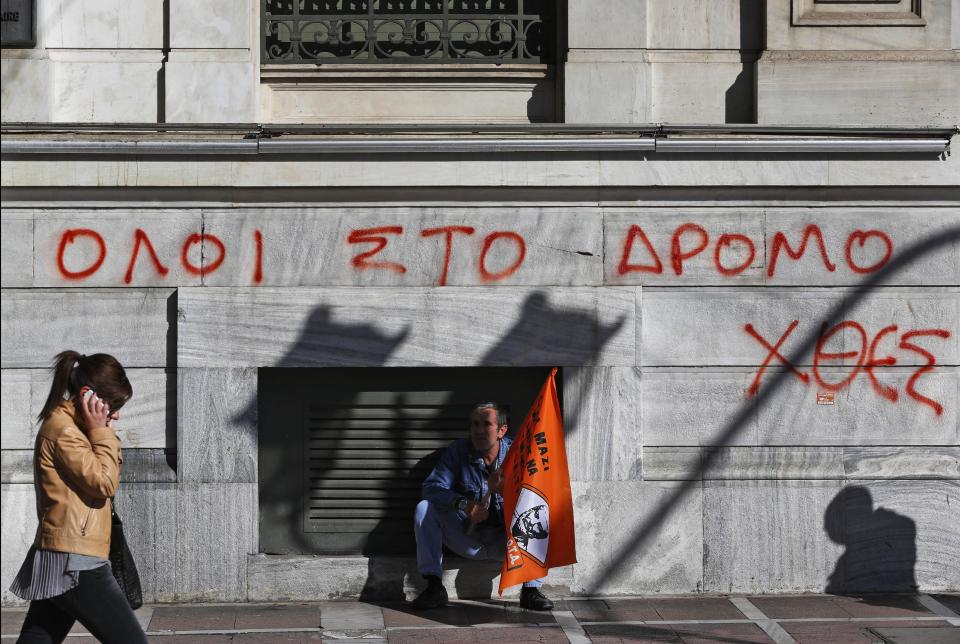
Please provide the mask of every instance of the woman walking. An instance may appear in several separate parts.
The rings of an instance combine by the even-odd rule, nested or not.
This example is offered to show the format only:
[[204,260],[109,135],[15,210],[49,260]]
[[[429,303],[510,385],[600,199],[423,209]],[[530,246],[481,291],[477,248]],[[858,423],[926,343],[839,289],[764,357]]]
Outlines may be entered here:
[[82,355],[74,351],[64,351],[56,356],[50,393],[38,419],[41,423],[34,450],[34,481],[39,524],[35,540],[9,590],[30,603],[18,643],[58,643],[64,640],[76,620],[103,643],[137,644],[148,640],[113,575],[108,561],[111,530],[111,502],[119,484],[120,442],[111,425],[119,418],[119,409],[132,397],[132,388],[120,363],[108,354]]

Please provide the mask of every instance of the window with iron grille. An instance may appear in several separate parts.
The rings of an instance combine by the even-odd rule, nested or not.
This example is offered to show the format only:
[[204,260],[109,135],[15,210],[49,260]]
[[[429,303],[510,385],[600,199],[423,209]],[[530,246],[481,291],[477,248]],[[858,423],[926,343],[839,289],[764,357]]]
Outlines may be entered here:
[[261,31],[263,64],[462,63],[504,64],[509,63],[553,63],[556,49],[556,2],[552,0],[263,0]]
[[260,538],[261,551],[270,554],[414,554],[415,548],[412,526],[413,511],[421,496],[421,483],[434,467],[444,449],[455,439],[467,437],[469,413],[475,403],[494,400],[513,411],[509,423],[512,430],[521,422],[549,371],[545,368],[368,368],[275,368],[259,370],[258,387]]

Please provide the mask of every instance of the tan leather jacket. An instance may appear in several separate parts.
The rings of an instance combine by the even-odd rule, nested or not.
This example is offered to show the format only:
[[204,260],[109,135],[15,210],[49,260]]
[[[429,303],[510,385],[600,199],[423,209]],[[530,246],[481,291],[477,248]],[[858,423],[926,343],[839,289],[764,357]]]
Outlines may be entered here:
[[117,490],[121,463],[120,442],[110,427],[93,428],[86,435],[78,426],[81,422],[71,401],[63,401],[41,425],[36,441],[34,453],[34,472],[39,524],[35,544],[38,548],[108,558],[111,530],[110,499]]

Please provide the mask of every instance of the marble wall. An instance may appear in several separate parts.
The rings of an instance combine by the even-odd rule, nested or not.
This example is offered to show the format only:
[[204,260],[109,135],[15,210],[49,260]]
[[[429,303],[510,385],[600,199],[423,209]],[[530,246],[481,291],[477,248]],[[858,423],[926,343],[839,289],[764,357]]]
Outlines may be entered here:
[[[136,396],[124,412],[125,469],[118,499],[151,601],[266,600],[350,596],[369,582],[387,587],[397,575],[409,595],[420,583],[410,562],[262,555],[258,546],[257,369],[261,367],[416,366],[560,366],[580,562],[551,574],[554,588],[575,593],[818,592],[835,583],[890,584],[890,578],[862,572],[891,565],[886,554],[847,534],[859,524],[896,531],[911,566],[895,579],[912,574],[922,590],[957,590],[960,523],[953,511],[960,479],[960,387],[958,210],[952,205],[844,207],[811,203],[792,206],[746,202],[738,205],[399,207],[4,208],[2,215],[3,586],[14,574],[33,534],[30,452],[37,426],[30,420],[47,392],[49,359],[62,348],[112,351],[129,369]],[[304,583],[308,577],[329,575],[330,583]],[[486,591],[456,584],[463,596]]]

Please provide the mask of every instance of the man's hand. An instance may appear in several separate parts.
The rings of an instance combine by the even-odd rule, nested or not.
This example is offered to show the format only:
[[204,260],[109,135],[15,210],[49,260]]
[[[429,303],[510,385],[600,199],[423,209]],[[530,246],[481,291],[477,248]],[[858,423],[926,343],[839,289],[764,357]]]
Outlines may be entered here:
[[465,512],[470,522],[476,524],[484,521],[489,517],[488,509],[479,502],[475,501],[469,501],[466,507]]
[[490,476],[487,482],[488,488],[492,493],[502,494],[503,483],[504,479],[503,473],[501,469],[496,469]]

